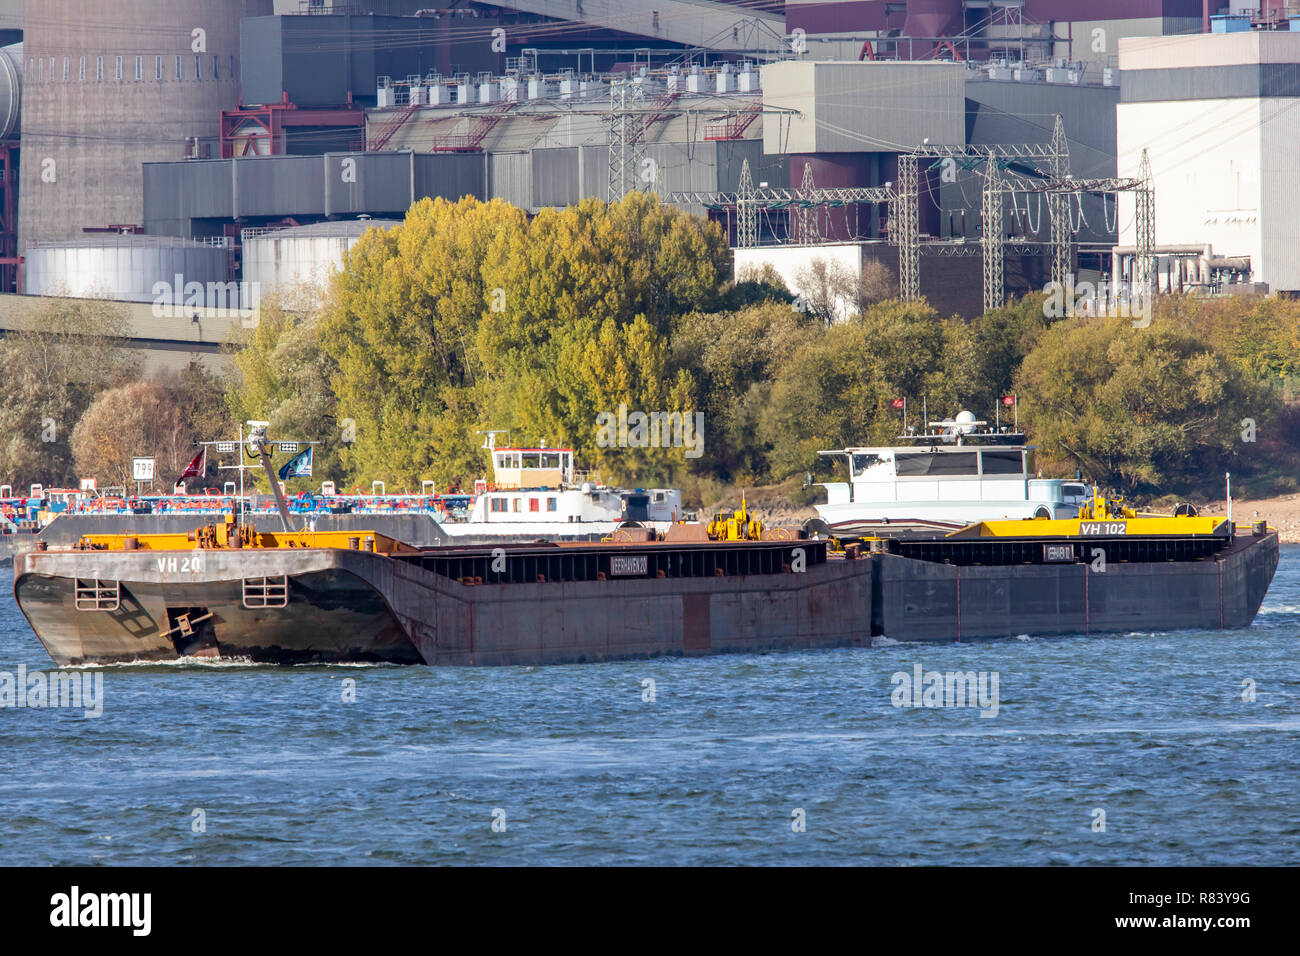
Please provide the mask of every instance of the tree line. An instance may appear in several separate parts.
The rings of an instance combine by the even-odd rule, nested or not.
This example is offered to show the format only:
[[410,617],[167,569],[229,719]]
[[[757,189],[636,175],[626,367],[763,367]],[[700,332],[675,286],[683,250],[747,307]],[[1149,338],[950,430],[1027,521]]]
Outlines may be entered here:
[[[1212,495],[1226,470],[1253,481],[1259,493],[1294,489],[1293,462],[1300,434],[1290,392],[1300,375],[1300,305],[1284,298],[1162,297],[1148,328],[1123,318],[1048,318],[1043,295],[1030,296],[969,321],[889,297],[893,279],[874,266],[849,290],[833,267],[814,262],[788,288],[771,270],[732,278],[727,242],[719,225],[678,211],[637,192],[612,205],[593,200],[529,217],[504,202],[421,200],[395,229],[365,233],[321,298],[264,302],[259,323],[231,343],[231,375],[220,383],[195,370],[166,380],[140,377],[95,304],[62,305],[59,320],[0,341],[0,370],[20,369],[19,389],[0,417],[0,475],[38,474],[47,481],[122,467],[113,432],[139,431],[183,467],[196,439],[228,437],[239,420],[268,420],[273,435],[318,442],[315,479],[294,479],[294,491],[330,478],[350,487],[382,479],[390,489],[469,482],[490,472],[479,430],[508,428],[511,445],[572,445],[578,463],[617,483],[679,485],[698,502],[710,487],[775,483],[808,473],[827,478],[836,468],[818,450],[892,442],[903,424],[894,399],[907,397],[913,425],[923,401],[934,419],[968,408],[987,418],[1001,397],[1013,394],[1044,474],[1083,474],[1134,497]],[[704,417],[703,455],[688,458],[686,448],[611,443],[599,424],[620,409]],[[50,416],[77,422],[63,451],[41,447],[35,423]],[[78,336],[100,337],[95,357],[65,344]]]

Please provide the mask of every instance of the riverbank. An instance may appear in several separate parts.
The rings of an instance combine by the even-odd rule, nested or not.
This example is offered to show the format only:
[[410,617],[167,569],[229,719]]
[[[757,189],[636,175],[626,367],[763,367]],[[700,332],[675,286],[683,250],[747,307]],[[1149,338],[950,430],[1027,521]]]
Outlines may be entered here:
[[[1233,499],[1233,519],[1240,528],[1259,520],[1266,520],[1269,526],[1277,530],[1281,543],[1300,543],[1300,493],[1271,498],[1259,499]],[[1201,507],[1202,514],[1226,514],[1226,501],[1220,500]]]

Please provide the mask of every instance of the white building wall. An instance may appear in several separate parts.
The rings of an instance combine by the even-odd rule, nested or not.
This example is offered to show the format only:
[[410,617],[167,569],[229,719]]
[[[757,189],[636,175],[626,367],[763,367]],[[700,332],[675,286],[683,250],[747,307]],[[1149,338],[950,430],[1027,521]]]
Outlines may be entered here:
[[1260,177],[1262,201],[1260,220],[1262,224],[1260,270],[1261,280],[1269,283],[1271,290],[1300,291],[1300,166],[1297,162],[1297,146],[1300,142],[1300,98],[1270,98],[1261,101]]
[[[1122,103],[1117,107],[1118,176],[1138,177],[1143,148],[1149,149],[1155,195],[1155,240],[1157,245],[1212,245],[1215,256],[1251,256],[1254,281],[1268,282],[1274,288],[1293,288],[1291,275],[1277,274],[1265,257],[1260,209],[1267,209],[1270,217],[1284,202],[1281,193],[1294,193],[1294,181],[1281,189],[1283,154],[1270,161],[1278,169],[1269,175],[1269,194],[1262,193],[1261,172],[1265,159],[1261,145],[1261,99],[1235,99],[1174,102]],[[1127,246],[1136,244],[1134,195],[1122,193],[1119,205],[1119,245]],[[1268,100],[1268,109],[1291,107],[1294,115],[1295,100]]]
[[[818,259],[824,260],[828,266],[837,265],[846,271],[856,289],[861,276],[863,259],[861,246],[857,244],[830,244],[813,246],[776,246],[733,249],[735,276],[740,276],[751,270],[759,271],[769,264],[794,295],[807,294],[799,275]],[[843,320],[856,311],[856,303],[846,300],[836,305],[836,319]]]

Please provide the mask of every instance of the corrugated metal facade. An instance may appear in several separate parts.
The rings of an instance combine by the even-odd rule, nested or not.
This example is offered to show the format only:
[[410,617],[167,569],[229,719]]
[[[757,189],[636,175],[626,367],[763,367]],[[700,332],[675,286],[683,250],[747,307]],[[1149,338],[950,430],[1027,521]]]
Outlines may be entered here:
[[1300,64],[1249,64],[1232,66],[1216,66],[1195,68],[1127,70],[1121,73],[1122,103],[1143,102],[1272,97],[1295,97],[1300,95]]
[[768,116],[764,126],[764,148],[769,153],[889,152],[927,140],[936,145],[957,145],[965,143],[964,81],[966,68],[960,63],[922,62],[832,62],[788,61],[764,65],[761,72],[765,106],[797,110],[799,115],[784,117]]
[[489,198],[499,198],[523,209],[533,209],[532,161],[530,152],[525,151],[514,153],[499,153],[489,154],[487,158],[488,170],[487,194]]
[[[431,155],[413,154],[414,191],[411,201],[425,197],[441,197],[451,200],[458,200],[465,196],[473,196],[480,199],[486,199],[485,182],[487,170],[485,156],[478,154],[451,154]],[[410,203],[392,211],[403,213]]]
[[[602,168],[607,169],[608,150],[603,148],[584,150],[580,147],[539,149],[532,151],[532,192],[535,208],[564,206],[579,201],[585,195],[598,195],[590,179],[579,183],[585,154],[604,153]],[[606,187],[607,180],[601,186],[601,195]]]
[[484,199],[485,156],[474,154],[422,155],[388,152],[333,154],[317,157],[249,157],[237,159],[143,164],[146,201],[145,228],[149,234],[183,236],[210,234],[197,220],[276,220],[286,217],[351,216],[361,214],[401,216],[417,198],[439,196],[454,200],[468,194]]
[[[249,104],[279,103],[283,92],[299,107],[341,106],[350,100],[374,103],[377,76],[386,75],[395,80],[405,80],[408,75],[424,75],[450,66],[438,45],[445,48],[448,31],[455,28],[434,18],[319,15],[251,17],[242,22],[241,36],[244,52],[241,69],[243,101]],[[502,54],[493,52],[489,42],[458,44],[456,68],[464,72],[500,71],[504,65]],[[474,19],[475,27],[485,33],[490,27],[488,17]]]

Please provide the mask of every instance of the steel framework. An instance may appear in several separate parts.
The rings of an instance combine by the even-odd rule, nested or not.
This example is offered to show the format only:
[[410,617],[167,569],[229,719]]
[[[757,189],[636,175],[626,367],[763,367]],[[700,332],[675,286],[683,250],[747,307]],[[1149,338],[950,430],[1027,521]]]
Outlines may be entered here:
[[1135,242],[1137,250],[1138,280],[1144,295],[1150,296],[1153,290],[1155,263],[1154,259],[1155,239],[1155,208],[1151,166],[1148,151],[1144,148],[1139,169],[1139,183],[1136,187]]
[[[920,298],[919,161],[924,158],[957,163],[969,171],[982,171],[981,252],[984,258],[983,279],[985,308],[1001,306],[1005,301],[1005,241],[1002,228],[1002,193],[1036,189],[1040,182],[1052,183],[1068,179],[1069,157],[1063,122],[1058,114],[1050,142],[1043,144],[1009,144],[942,146],[925,145],[899,155],[897,197],[891,209],[889,239],[898,247],[900,299],[913,302]],[[1054,192],[1047,193],[1052,220],[1050,245],[1053,277],[1067,273],[1071,259],[1070,230],[1067,200]],[[1022,167],[1022,175],[1004,175],[1010,166]]]
[[[1148,152],[1144,149],[1138,178],[1119,178],[1075,179],[1068,177],[1045,183],[1017,183],[1017,188],[1026,192],[1046,193],[1050,200],[1059,197],[1068,215],[1068,205],[1072,197],[1087,194],[1118,194],[1124,192],[1134,192],[1136,203],[1135,217],[1136,283],[1140,287],[1142,295],[1150,296],[1154,290],[1155,257],[1154,190]],[[1069,262],[1069,233],[1067,229],[1066,236],[1066,257]],[[1057,253],[1054,242],[1053,247],[1054,266]]]
[[627,193],[636,189],[637,178],[645,160],[645,127],[640,112],[644,104],[644,92],[641,84],[632,82],[626,78],[612,80],[610,87],[611,105],[609,117],[609,173],[607,199],[610,203],[620,201]]
[[772,188],[755,189],[747,158],[742,164],[738,189],[735,193],[713,192],[676,192],[668,194],[663,200],[668,203],[683,205],[693,204],[712,209],[736,208],[737,218],[737,247],[748,248],[758,246],[757,212],[760,208],[788,209],[793,208],[800,211],[830,204],[867,203],[879,204],[893,202],[895,194],[890,187],[843,187],[800,189]]
[[803,169],[800,194],[806,201],[798,210],[799,234],[799,241],[803,244],[816,244],[821,241],[820,228],[820,210],[812,205],[809,199],[815,192],[815,186],[812,166],[811,162],[805,162]]
[[758,245],[757,220],[757,207],[754,187],[747,158],[743,163],[739,183],[736,203],[737,213],[737,245],[743,247],[752,247]]
[[1005,305],[1005,258],[1009,248],[1022,255],[1039,253],[1043,244],[1006,241],[1004,226],[1004,197],[1007,193],[1046,194],[1051,217],[1050,238],[1046,246],[1052,281],[1064,285],[1072,269],[1074,244],[1069,212],[1072,198],[1086,194],[1134,192],[1138,202],[1136,215],[1138,282],[1149,295],[1154,275],[1154,195],[1149,157],[1144,150],[1139,178],[1074,179],[1069,172],[1069,150],[1062,120],[1057,116],[1050,143],[976,146],[924,146],[898,156],[898,181],[891,187],[815,189],[810,165],[805,165],[800,189],[754,189],[748,161],[743,162],[738,193],[678,192],[666,196],[666,202],[737,209],[737,247],[746,248],[758,245],[757,213],[760,208],[797,208],[800,244],[820,242],[816,208],[824,204],[852,202],[889,203],[888,241],[898,247],[899,296],[904,302],[920,299],[919,163],[922,158],[958,161],[964,169],[982,174],[981,239],[978,248],[957,243],[934,244],[938,255],[981,255],[983,260],[983,300],[986,311]]
[[1003,189],[1000,161],[990,154],[985,175],[981,212],[982,228],[981,242],[983,254],[983,304],[985,312],[998,308],[1005,304],[1005,258],[1003,224]]
[[[1051,281],[1063,288],[1072,269],[1071,230],[1069,219],[1069,195],[1062,190],[1055,189],[1048,193],[1048,205],[1050,216],[1050,241],[1052,253],[1051,266]],[[1068,141],[1066,137],[1062,119],[1059,114],[1055,120],[1052,141],[1051,170],[1053,183],[1062,183],[1069,177],[1070,171]]]
[[919,182],[918,157],[914,155],[900,155],[898,161],[898,180],[897,189],[890,209],[890,222],[892,239],[898,246],[898,271],[900,298],[907,303],[920,299],[919,250]]

